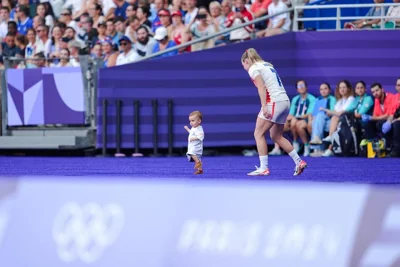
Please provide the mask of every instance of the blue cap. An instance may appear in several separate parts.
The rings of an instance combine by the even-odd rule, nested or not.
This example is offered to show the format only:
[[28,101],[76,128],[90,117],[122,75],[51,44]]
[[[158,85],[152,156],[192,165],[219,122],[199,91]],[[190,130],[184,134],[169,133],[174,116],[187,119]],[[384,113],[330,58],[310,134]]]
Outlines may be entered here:
[[119,39],[119,43],[122,41],[126,41],[130,43],[132,43],[131,39],[125,35],[123,36]]

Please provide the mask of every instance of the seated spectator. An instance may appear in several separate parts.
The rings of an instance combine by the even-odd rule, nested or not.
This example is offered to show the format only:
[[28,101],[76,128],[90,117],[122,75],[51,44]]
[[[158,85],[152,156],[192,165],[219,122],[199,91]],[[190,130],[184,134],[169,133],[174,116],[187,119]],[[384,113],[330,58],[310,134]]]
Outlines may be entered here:
[[35,16],[33,19],[33,27],[31,27],[35,29],[40,25],[45,25],[45,19],[38,16]]
[[[171,34],[171,39],[175,41],[175,42],[178,46],[187,42],[191,40],[191,36],[189,31],[188,33],[187,27],[183,24],[183,20],[182,15],[180,11],[174,11],[172,14],[172,20],[174,25],[174,29]],[[187,46],[187,47],[179,49],[179,53],[188,52],[192,51],[191,50],[191,46]]]
[[172,36],[171,34],[174,28],[174,25],[172,24],[171,15],[168,9],[162,9],[158,11],[158,16],[160,20],[162,26],[167,29],[168,36],[172,39],[171,36]]
[[387,147],[390,148],[392,144],[393,131],[392,126],[392,122],[398,106],[399,102],[398,96],[390,93],[386,93],[382,87],[381,83],[375,83],[371,86],[371,90],[374,97],[375,98],[374,105],[373,115],[362,115],[362,120],[365,124],[365,138],[368,140],[373,140],[383,138],[385,138]]
[[103,67],[111,67],[116,65],[116,61],[118,56],[118,54],[114,49],[112,41],[109,37],[102,42],[103,60]]
[[394,115],[389,117],[389,121],[392,121],[393,135],[392,153],[391,154],[392,157],[400,157],[400,78],[398,78],[396,82],[396,88],[397,94],[395,98],[394,105],[394,111],[395,109]]
[[[258,37],[268,37],[281,34],[290,31],[291,23],[290,14],[286,12],[286,13],[281,14],[273,17],[269,20],[268,24],[267,29],[259,32],[257,34]],[[273,2],[269,5],[268,9],[268,13],[269,15],[273,15],[287,10],[288,8],[286,4],[281,1],[283,0],[273,0]]]
[[136,51],[132,49],[132,44],[131,40],[127,36],[123,36],[119,41],[119,44],[122,51],[121,52],[118,56],[117,59],[116,64],[117,66],[135,62],[139,60],[140,60],[140,58],[136,52]]
[[46,67],[47,66],[46,62],[46,58],[43,52],[39,52],[34,55],[34,59],[36,59],[32,62],[34,62],[35,67],[40,68]]
[[140,26],[138,30],[137,31],[137,40],[135,44],[135,48],[138,55],[139,59],[141,59],[152,54],[154,47],[155,46],[157,42],[149,35],[149,29],[145,26]]
[[59,26],[55,26],[52,28],[51,37],[50,56],[48,57],[59,57],[60,48],[60,44],[62,36],[62,32]]
[[[209,4],[210,14],[213,20],[217,22],[218,26],[219,32],[226,30],[225,25],[226,17],[222,12],[222,7],[225,7],[225,11],[226,10],[228,6],[229,9],[227,15],[231,12],[231,9],[230,2],[226,0],[221,2],[223,3],[221,5],[218,1],[214,1]],[[215,44],[216,46],[223,45],[224,45],[229,42],[229,33],[216,37]]]
[[1,52],[0,63],[3,67],[4,65],[4,58],[7,57],[15,57],[16,54],[19,53],[19,48],[16,46],[15,41],[16,35],[12,33],[8,33],[6,36],[5,40],[6,41],[1,43]]
[[65,23],[66,27],[70,27],[74,29],[75,33],[77,31],[78,27],[76,21],[72,19],[72,13],[70,9],[63,9],[61,13],[61,15],[59,19],[60,22]]
[[100,4],[96,3],[89,3],[88,6],[88,11],[89,15],[92,19],[93,23],[93,28],[97,29],[100,23],[105,23],[105,19],[103,15],[102,14],[102,8]]
[[8,29],[7,33],[10,33],[16,35],[18,32],[17,27],[17,23],[14,21],[10,21],[7,23]]
[[312,108],[312,112],[310,115],[311,127],[307,130],[311,131],[311,142],[310,140],[311,148],[314,150],[311,156],[316,157],[322,156],[323,152],[322,139],[324,136],[324,132],[329,132],[331,119],[332,116],[328,114],[325,110],[335,111],[334,110],[336,103],[336,98],[331,95],[331,87],[329,83],[324,82],[320,86],[320,96],[316,100]]
[[18,29],[18,33],[21,34],[26,35],[26,34],[28,30],[29,29],[33,27],[33,22],[31,18],[29,16],[30,10],[29,12],[29,7],[24,5],[22,5],[17,8],[17,15],[18,21],[17,25]]
[[[204,37],[212,35],[219,31],[218,26],[218,21],[212,19],[205,8],[201,7],[199,10],[195,20],[188,25],[188,29],[189,33],[187,33],[192,35],[194,40],[203,38]],[[197,51],[214,47],[215,43],[214,37],[205,41],[194,44],[190,47],[192,51]],[[208,23],[207,20],[211,20],[211,24]]]
[[136,35],[138,30],[140,26],[140,22],[137,16],[133,16],[128,19],[129,24],[127,28],[126,27],[125,35],[129,37],[133,43],[136,43],[137,36]]
[[[303,80],[299,80],[296,84],[298,95],[293,98],[291,102],[291,105],[286,125],[286,130],[291,130],[293,137],[293,147],[297,152],[301,149],[298,141],[298,137],[300,137],[304,145],[304,156],[309,156],[310,152],[309,145],[309,133],[307,131],[308,118],[310,113],[312,112],[312,106],[314,105],[315,97],[311,94],[308,93],[308,88],[306,82]],[[271,155],[278,154],[282,154],[278,144],[275,143],[275,147],[270,153]]]
[[151,30],[153,33],[155,32],[157,28],[162,26],[160,20],[158,16],[158,11],[164,8],[164,1],[162,0],[155,0],[154,3],[154,4],[151,9],[151,13],[150,21],[152,21],[152,26]]
[[72,67],[71,63],[70,62],[70,53],[68,49],[62,49],[60,53],[60,62],[54,67]]
[[[252,4],[250,9],[254,17],[254,19],[264,16],[268,13],[268,8],[269,6],[272,2],[272,0],[255,0]],[[267,24],[267,20],[260,22],[255,24],[255,28],[259,30],[262,30],[266,28]]]
[[43,25],[39,25],[36,29],[37,36],[36,49],[35,53],[41,52],[45,52],[44,53],[47,58],[50,54],[51,46],[51,40],[49,37],[49,29],[47,25],[41,24]]
[[372,112],[373,105],[373,101],[372,97],[367,94],[366,93],[366,85],[364,81],[360,81],[356,83],[355,92],[356,96],[354,101],[353,102],[353,106],[350,110],[354,110],[354,117],[361,120],[362,115],[365,114],[371,114]]
[[126,1],[122,0],[113,0],[113,1],[116,6],[115,10],[114,11],[114,17],[123,17],[124,19],[128,18],[126,16],[126,9],[127,9],[129,5]]
[[101,42],[105,40],[107,38],[106,31],[107,26],[106,23],[99,23],[97,29],[98,30],[98,34],[97,38],[99,42]]
[[37,44],[36,31],[33,29],[29,29],[26,36],[27,36],[27,39],[28,43],[25,49],[25,57],[28,58],[33,57],[37,52],[36,53]]
[[102,58],[103,55],[102,52],[101,44],[97,43],[97,45],[96,43],[92,49],[91,57],[92,56],[94,58]]
[[[245,23],[253,20],[253,16],[245,7],[245,0],[235,0],[235,11],[233,11],[228,15],[225,23],[225,27],[228,28],[235,27],[241,25]],[[246,40],[251,40],[251,34],[253,31],[254,26],[251,24],[247,26],[236,30],[235,30],[230,33],[230,42],[234,43],[239,42]]]
[[[352,104],[354,100],[354,94],[353,89],[349,81],[345,80],[339,82],[336,88],[335,93],[336,102],[335,106],[334,111],[321,107],[320,109],[326,112],[327,114],[332,116],[330,124],[329,135],[322,140],[326,142],[332,143],[332,137],[333,133],[337,130],[337,125],[338,127],[340,117],[343,113],[352,111],[351,108],[353,107]],[[332,144],[330,144],[328,149],[324,153],[322,156],[329,157],[334,155],[332,149]]]
[[134,5],[127,3],[130,5],[126,8],[125,17],[126,18],[128,18],[132,16],[136,15],[137,11],[137,7]]
[[93,22],[92,18],[87,15],[83,14],[80,18],[81,25],[82,25],[80,33],[78,36],[80,42],[84,44],[84,46],[87,46],[92,47],[98,40],[98,32],[93,26]]
[[[351,29],[356,28],[354,29],[370,28],[375,27],[375,26],[380,24],[381,20],[379,19],[362,19],[351,22],[345,22],[344,27],[348,29]],[[366,17],[374,17],[385,16],[387,12],[388,8],[389,7],[385,7],[375,6],[376,7],[371,7],[367,14],[366,13]],[[375,3],[378,4],[384,3],[384,0],[374,0]]]
[[[400,27],[400,6],[390,6],[386,15],[386,16],[390,17],[385,20],[386,22],[385,27],[388,28],[396,28]],[[394,3],[400,3],[400,0],[393,0]],[[391,26],[388,26],[389,25]]]
[[75,40],[73,40],[68,43],[68,49],[70,52],[70,62],[71,66],[76,67],[80,67],[79,56],[79,51],[80,51],[82,47],[81,43]]
[[10,10],[8,7],[2,6],[0,9],[0,39],[3,40],[6,36],[8,32],[8,23],[10,20]]
[[148,27],[149,32],[151,31],[151,27],[152,25],[150,19],[149,21],[150,11],[148,7],[139,7],[137,10],[136,15],[139,20],[139,24],[142,26],[144,26]]
[[45,23],[44,24],[48,26],[51,29],[54,25],[54,17],[50,14],[48,9],[47,11],[44,3],[41,3],[36,6],[36,13],[39,17],[44,19],[45,21]]
[[28,43],[27,37],[24,35],[17,34],[15,42],[18,49],[19,49],[18,54],[22,56],[23,59],[25,56],[25,50]]
[[195,20],[196,17],[198,12],[198,8],[196,7],[197,3],[197,1],[195,0],[183,0],[186,8],[186,13],[184,17],[184,24],[187,25],[188,25]]
[[[170,40],[168,35],[167,33],[167,29],[163,27],[159,27],[156,31],[154,37],[154,38],[157,42],[153,48],[153,54],[170,48],[176,46],[176,43],[172,40]],[[178,50],[175,50],[162,54],[156,57],[166,57],[176,55],[178,54]]]

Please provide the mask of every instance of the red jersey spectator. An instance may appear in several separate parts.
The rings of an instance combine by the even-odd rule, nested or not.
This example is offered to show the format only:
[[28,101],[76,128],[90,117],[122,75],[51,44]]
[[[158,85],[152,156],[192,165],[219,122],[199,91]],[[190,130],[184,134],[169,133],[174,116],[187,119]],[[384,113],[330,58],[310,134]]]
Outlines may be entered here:
[[[243,0],[236,0],[235,5],[235,11],[229,14],[225,23],[226,28],[234,27],[238,26],[242,24],[253,20],[253,16],[252,15],[245,7],[245,1]],[[251,39],[251,35],[250,35],[253,31],[253,26],[252,24],[247,26],[246,27],[235,30],[230,33],[230,41],[233,42],[237,42]]]

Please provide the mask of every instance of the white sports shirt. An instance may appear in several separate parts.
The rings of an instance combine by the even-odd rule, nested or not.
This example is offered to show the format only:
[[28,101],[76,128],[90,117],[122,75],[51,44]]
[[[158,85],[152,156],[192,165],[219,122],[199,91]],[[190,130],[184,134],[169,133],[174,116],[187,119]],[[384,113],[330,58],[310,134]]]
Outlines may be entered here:
[[[204,132],[202,126],[197,126],[199,127],[192,127],[190,130],[190,132],[188,138],[188,150],[187,155],[194,155],[201,156],[203,152],[203,148]],[[190,141],[191,140],[189,139],[193,137],[195,137],[199,139],[200,140]]]
[[289,97],[287,95],[286,91],[278,74],[271,64],[264,62],[256,62],[249,68],[248,72],[253,82],[254,82],[256,77],[260,74],[266,88],[266,103],[284,101],[289,101]]

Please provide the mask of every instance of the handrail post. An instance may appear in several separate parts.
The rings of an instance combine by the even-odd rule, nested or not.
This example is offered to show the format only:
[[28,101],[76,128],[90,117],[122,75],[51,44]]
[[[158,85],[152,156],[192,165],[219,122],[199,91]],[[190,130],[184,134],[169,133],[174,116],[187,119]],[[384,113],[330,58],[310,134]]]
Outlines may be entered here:
[[298,6],[294,6],[294,11],[293,26],[293,31],[296,32],[298,31]]
[[341,11],[340,7],[337,7],[337,11],[336,18],[337,18],[336,23],[336,30],[340,30],[341,28]]
[[384,29],[384,21],[383,17],[385,16],[384,9],[383,5],[382,7],[381,5],[380,14],[380,28],[381,30]]

